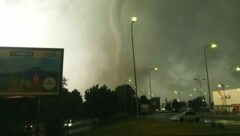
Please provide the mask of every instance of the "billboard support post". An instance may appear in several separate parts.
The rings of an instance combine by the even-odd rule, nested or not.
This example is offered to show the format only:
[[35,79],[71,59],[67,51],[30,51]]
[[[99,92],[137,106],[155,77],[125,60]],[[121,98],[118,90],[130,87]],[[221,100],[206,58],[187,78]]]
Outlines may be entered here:
[[39,130],[40,116],[40,110],[41,100],[42,99],[38,98],[38,104],[37,115],[36,128],[36,136],[40,135],[39,134]]

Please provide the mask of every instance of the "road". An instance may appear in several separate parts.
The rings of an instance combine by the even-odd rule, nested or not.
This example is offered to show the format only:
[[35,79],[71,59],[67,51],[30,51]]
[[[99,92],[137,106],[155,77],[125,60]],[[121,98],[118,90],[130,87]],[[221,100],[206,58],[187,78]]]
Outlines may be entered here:
[[[201,122],[208,123],[222,123],[224,125],[239,125],[240,127],[240,115],[226,114],[209,113],[202,112],[197,114],[201,117],[200,118]],[[154,119],[165,119],[170,120],[170,117],[178,113],[174,113],[170,112],[171,113],[157,113],[150,115],[149,115],[145,118]]]

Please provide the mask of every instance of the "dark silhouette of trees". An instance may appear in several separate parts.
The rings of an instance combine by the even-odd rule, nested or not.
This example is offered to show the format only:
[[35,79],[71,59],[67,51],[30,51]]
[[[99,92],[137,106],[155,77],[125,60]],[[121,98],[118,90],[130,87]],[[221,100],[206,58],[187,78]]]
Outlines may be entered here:
[[198,109],[202,107],[207,107],[207,105],[206,101],[202,101],[206,99],[203,97],[198,97],[192,100],[189,100],[188,103],[189,107],[190,107],[196,110],[200,110]]
[[123,85],[116,87],[116,88],[114,92],[116,94],[117,100],[117,111],[120,112],[124,112],[129,114],[130,115],[134,115],[135,113],[136,106],[135,103],[135,96],[134,96],[135,94],[133,88],[129,85]]
[[175,100],[166,103],[165,109],[167,110],[171,110],[177,112],[182,108],[187,107],[187,103],[184,101],[177,101],[177,99],[173,99]]
[[171,109],[171,104],[172,106],[171,102],[166,102],[165,109],[170,111]]
[[186,107],[187,107],[187,103],[184,101],[180,101],[179,104],[180,109]]
[[178,99],[174,99],[172,102],[172,109],[176,110],[174,111],[179,111],[180,107],[180,105],[178,101],[176,100]]
[[150,104],[150,99],[149,101],[145,95],[144,95],[140,97],[140,104]]
[[44,123],[45,127],[46,133],[47,136],[55,135],[59,135],[63,134],[64,130],[63,125],[65,118],[63,112],[63,108],[61,104],[62,103],[58,96],[46,96],[43,98],[41,98],[40,119],[40,123]]
[[108,87],[104,85],[100,87],[98,86],[100,85],[96,85],[86,90],[85,93],[85,101],[86,99],[85,105],[85,109],[88,115],[93,118],[97,118],[100,120],[105,120],[116,113],[117,109],[116,108],[117,103],[116,98],[117,98],[115,94],[111,92],[111,90],[107,88]]
[[81,94],[76,89],[71,92],[70,93],[66,87],[67,85],[67,79],[63,77],[62,88],[57,96],[46,96],[24,97],[11,99],[7,98],[0,98],[0,110],[1,108],[0,117],[0,135],[17,135],[19,136],[27,134],[24,130],[24,125],[27,123],[35,124],[36,127],[38,117],[37,119],[38,107],[38,100],[40,99],[39,123],[44,125],[46,132],[46,136],[62,135],[64,131],[63,124],[66,119],[75,119],[81,117],[82,113],[82,103],[83,103]]
[[16,134],[20,136],[25,134],[24,130],[20,128],[22,126],[23,122],[26,122],[26,120],[30,122],[32,122],[34,121],[36,117],[37,109],[36,104],[37,106],[37,101],[36,99],[28,98],[4,98],[0,98],[0,110],[1,108],[0,115],[0,135],[4,135],[2,136],[9,135],[16,135]]
[[67,79],[63,77],[62,88],[57,96],[45,96],[41,97],[41,101],[40,118],[40,122],[44,122],[46,130],[46,135],[52,136],[53,135],[62,135],[64,131],[63,125],[66,119],[67,120],[71,119],[73,120],[82,117],[83,113],[83,102],[82,97],[79,91],[75,89],[72,91],[70,93],[66,87],[67,85]]
[[83,102],[82,97],[80,93],[77,89],[75,89],[71,92],[65,91],[64,94],[61,95],[59,99],[60,99],[60,102],[62,107],[62,111],[65,119],[73,119],[80,118],[83,114]]

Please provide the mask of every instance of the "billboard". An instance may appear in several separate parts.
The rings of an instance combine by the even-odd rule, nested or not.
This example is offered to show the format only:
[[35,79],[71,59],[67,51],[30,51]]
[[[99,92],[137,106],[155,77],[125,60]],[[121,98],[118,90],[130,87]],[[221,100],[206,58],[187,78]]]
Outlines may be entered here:
[[63,56],[64,50],[56,48],[29,48],[7,47],[0,47],[0,95],[22,96],[29,95],[58,95],[59,91],[62,86],[62,80],[63,60]]

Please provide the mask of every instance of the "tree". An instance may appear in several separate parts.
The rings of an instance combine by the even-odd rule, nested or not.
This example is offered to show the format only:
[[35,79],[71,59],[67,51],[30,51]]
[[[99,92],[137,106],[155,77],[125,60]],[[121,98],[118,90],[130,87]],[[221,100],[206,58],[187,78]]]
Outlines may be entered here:
[[171,109],[171,102],[166,102],[166,104],[165,109],[170,111]]
[[189,100],[188,103],[189,107],[193,108],[193,109],[197,110],[202,107],[206,107],[207,105],[206,101],[203,101],[206,99],[203,97],[198,97],[192,100]]
[[101,120],[105,120],[109,118],[111,116],[116,113],[116,96],[115,94],[111,92],[111,90],[107,88],[108,87],[104,85],[100,87],[98,86],[100,85],[96,85],[86,90],[85,93],[85,100],[86,100],[85,104],[85,108],[87,112],[88,115],[93,118],[97,118]]
[[187,103],[184,101],[180,101],[179,103],[179,107],[180,109],[184,107],[187,107]]
[[0,134],[1,136],[10,135],[26,135],[26,132],[22,129],[19,128],[27,121],[32,122],[35,120],[37,112],[37,99],[29,98],[0,98],[0,110],[1,108],[0,117]]
[[145,95],[144,95],[140,97],[140,104],[150,104],[150,99],[149,101]]
[[116,94],[117,100],[117,108],[118,112],[125,112],[129,114],[130,115],[134,115],[135,113],[136,106],[135,103],[135,96],[134,96],[135,94],[133,88],[129,85],[120,85],[122,86],[117,86],[114,92]]
[[174,99],[172,103],[172,109],[176,109],[174,110],[177,111],[180,109],[180,105],[178,101],[175,99]]
[[83,116],[83,104],[82,106],[83,102],[82,97],[80,93],[77,89],[75,89],[71,92],[68,92],[68,91],[64,93],[64,94],[60,96],[60,102],[62,107],[62,111],[65,119],[72,119],[79,118],[82,114]]
[[[65,120],[70,118],[74,119],[78,117],[82,114],[82,97],[80,93],[76,89],[71,92],[70,93],[66,87],[67,85],[67,80],[64,76],[62,82],[62,87],[58,95],[54,96],[44,96],[20,98],[8,99],[0,99],[0,106],[1,110],[0,115],[0,135],[22,135],[19,133],[26,133],[24,132],[19,132],[20,130],[23,131],[22,127],[27,122],[36,123],[37,119],[38,110],[38,101],[40,98],[40,109],[39,120],[40,124],[44,124],[46,132],[46,136],[62,135],[64,131],[63,124]],[[26,78],[30,76],[35,75],[30,71],[25,72]],[[41,71],[39,70],[38,74],[41,75]]]
[[57,96],[45,96],[41,98],[41,102],[40,119],[41,122],[44,122],[46,129],[46,135],[52,136],[53,135],[62,135],[64,131],[63,124],[65,120],[71,119],[75,119],[81,116],[82,114],[82,101],[82,97],[80,93],[77,89],[75,89],[71,92],[70,93],[66,87],[67,85],[67,79],[63,77],[62,86],[62,88]]

